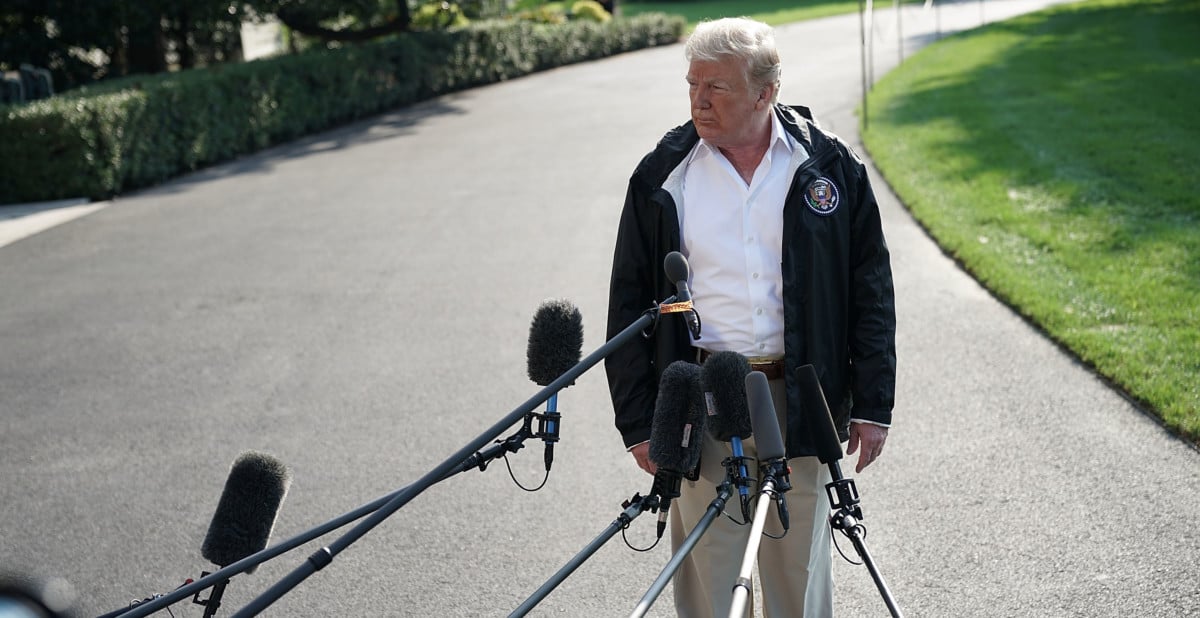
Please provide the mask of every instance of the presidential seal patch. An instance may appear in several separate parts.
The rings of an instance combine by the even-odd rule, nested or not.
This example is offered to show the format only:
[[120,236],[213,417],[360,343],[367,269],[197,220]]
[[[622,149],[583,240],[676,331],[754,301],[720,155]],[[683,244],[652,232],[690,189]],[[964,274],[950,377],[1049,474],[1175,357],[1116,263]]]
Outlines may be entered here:
[[820,177],[810,182],[804,194],[805,202],[812,211],[819,215],[826,216],[832,214],[839,205],[840,195],[836,184],[827,177]]

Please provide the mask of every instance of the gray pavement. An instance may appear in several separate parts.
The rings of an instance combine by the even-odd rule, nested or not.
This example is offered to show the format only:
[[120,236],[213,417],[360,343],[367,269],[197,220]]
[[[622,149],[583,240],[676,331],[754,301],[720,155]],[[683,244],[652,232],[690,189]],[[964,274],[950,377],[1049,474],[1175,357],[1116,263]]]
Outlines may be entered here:
[[[539,390],[525,378],[525,348],[531,316],[544,298],[569,298],[585,316],[585,354],[602,344],[609,260],[625,179],[662,132],[687,117],[681,46],[675,45],[564,68],[438,99],[216,167],[115,201],[89,214],[0,248],[0,568],[70,581],[86,614],[103,613],[212,569],[199,550],[231,462],[247,448],[271,452],[291,467],[294,478],[273,538],[289,537],[416,480]],[[1172,436],[993,298],[944,256],[875,176],[898,287],[900,378],[896,422],[885,458],[857,478],[869,531],[866,544],[909,616],[1200,616],[1200,454]],[[564,420],[554,471],[542,492],[528,493],[512,485],[502,461],[430,489],[265,613],[278,616],[505,616],[620,514],[622,501],[650,487],[613,430],[603,374],[595,368],[559,398]],[[778,29],[785,65],[783,100],[811,105],[826,125],[857,146],[858,19],[848,16]],[[617,536],[543,602],[533,616],[627,616],[670,555],[665,547],[635,554]],[[1044,6],[1043,2],[1005,0],[905,11],[907,53],[934,35]],[[835,560],[839,616],[887,615],[865,569]],[[299,564],[316,546],[311,544],[230,582],[221,616],[240,607]],[[877,77],[895,63],[894,23],[882,12],[874,24]],[[528,486],[540,481],[540,445],[512,457],[513,473]],[[645,547],[653,538],[649,515],[627,530],[630,543]],[[649,615],[673,616],[668,592]],[[175,616],[201,615],[200,607],[178,605]]]

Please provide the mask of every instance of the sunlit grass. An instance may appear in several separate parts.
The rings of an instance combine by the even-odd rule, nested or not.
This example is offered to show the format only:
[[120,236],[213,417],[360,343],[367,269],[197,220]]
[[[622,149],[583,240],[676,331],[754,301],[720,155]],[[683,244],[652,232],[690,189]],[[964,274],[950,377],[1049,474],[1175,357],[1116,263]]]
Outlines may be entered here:
[[679,1],[658,1],[636,2],[625,0],[620,2],[621,14],[627,16],[650,12],[660,12],[682,15],[688,20],[689,29],[704,19],[746,16],[774,25],[858,11],[858,0],[828,0],[721,0]]
[[1200,172],[1200,36],[1200,0],[1095,0],[1000,23],[929,46],[883,79],[869,96],[870,124],[864,138],[869,151],[899,195],[942,246],[991,289],[1189,439],[1200,442]]

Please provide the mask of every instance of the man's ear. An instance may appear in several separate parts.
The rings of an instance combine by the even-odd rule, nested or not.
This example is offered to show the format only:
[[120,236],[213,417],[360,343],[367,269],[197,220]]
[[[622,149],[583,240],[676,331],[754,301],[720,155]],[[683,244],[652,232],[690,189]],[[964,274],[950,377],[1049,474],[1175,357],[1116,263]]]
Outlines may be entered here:
[[772,103],[776,87],[776,84],[769,84],[760,89],[759,96],[755,105],[762,104],[769,107]]

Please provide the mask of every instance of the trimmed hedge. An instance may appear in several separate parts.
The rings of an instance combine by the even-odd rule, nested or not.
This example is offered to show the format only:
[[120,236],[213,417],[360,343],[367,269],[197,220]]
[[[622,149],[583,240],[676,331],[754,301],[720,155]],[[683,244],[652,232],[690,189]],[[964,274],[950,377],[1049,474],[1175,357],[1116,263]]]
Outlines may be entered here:
[[21,106],[0,109],[0,203],[29,202],[84,196],[102,200],[117,193],[158,183],[177,175],[341,124],[448,92],[522,76],[540,70],[677,41],[687,25],[682,18],[658,13],[600,23],[577,21],[554,26],[517,22],[485,22],[456,31],[412,33],[385,41],[163,75],[127,79]]

